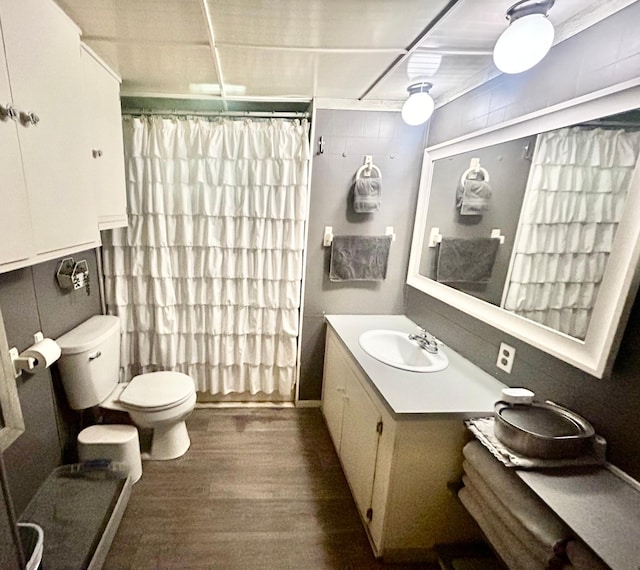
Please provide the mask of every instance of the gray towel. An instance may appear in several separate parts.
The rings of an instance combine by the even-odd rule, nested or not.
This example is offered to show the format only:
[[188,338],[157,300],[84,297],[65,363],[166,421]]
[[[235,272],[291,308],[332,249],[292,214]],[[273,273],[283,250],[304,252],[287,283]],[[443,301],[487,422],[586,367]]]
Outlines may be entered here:
[[456,199],[456,207],[461,215],[482,215],[489,207],[489,203],[492,193],[491,189],[488,183],[480,179],[472,179],[468,178],[457,188]]
[[465,486],[458,492],[458,497],[467,510],[478,524],[492,547],[509,569],[514,570],[546,570],[546,566],[535,559],[513,535],[510,531],[477,497],[473,489]]
[[[511,505],[501,502],[499,494],[501,490],[489,488],[491,483],[486,481],[466,460],[463,464],[464,471],[463,480],[466,487],[472,487],[477,495],[477,499],[482,501],[495,517],[503,523],[530,554],[533,558],[546,565],[553,561],[558,562],[564,554],[566,538],[571,534],[566,534],[559,539],[555,537],[551,538],[537,529],[537,533],[530,530],[531,520],[525,520],[524,524],[511,510]],[[546,511],[542,511],[541,516],[560,520],[548,507]],[[531,514],[532,519],[540,513]]]
[[555,550],[572,535],[570,530],[512,470],[505,469],[503,465],[493,457],[489,451],[478,441],[471,441],[464,446],[463,453],[465,462],[471,465],[475,471],[495,494],[504,506],[508,507],[511,514],[536,540],[548,547],[550,551]]
[[437,281],[446,282],[488,283],[491,277],[492,270],[494,265],[500,241],[494,238],[451,238],[443,237],[439,247],[437,263]]
[[330,281],[344,281],[348,280],[369,281],[381,281],[386,278],[388,259],[392,236],[334,236],[331,249],[330,276]]
[[354,193],[354,202],[353,204],[355,213],[371,213],[380,211],[381,207],[382,191],[381,179],[377,177],[362,177],[355,180]]

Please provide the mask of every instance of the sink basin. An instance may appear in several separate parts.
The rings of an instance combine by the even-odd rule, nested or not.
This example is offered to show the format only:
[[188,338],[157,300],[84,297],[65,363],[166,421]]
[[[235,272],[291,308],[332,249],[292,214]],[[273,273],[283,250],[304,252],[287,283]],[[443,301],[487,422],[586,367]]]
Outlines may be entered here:
[[397,331],[380,329],[367,331],[360,335],[359,344],[364,351],[374,358],[392,367],[415,372],[434,372],[444,370],[449,363],[445,354],[440,351],[436,354],[432,354],[419,347],[417,343],[409,339],[409,334]]

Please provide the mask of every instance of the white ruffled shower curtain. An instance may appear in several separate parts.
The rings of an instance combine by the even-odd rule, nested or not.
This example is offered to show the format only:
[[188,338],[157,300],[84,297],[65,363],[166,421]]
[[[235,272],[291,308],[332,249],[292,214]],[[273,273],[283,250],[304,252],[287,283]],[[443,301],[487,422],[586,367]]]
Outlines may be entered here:
[[308,122],[277,119],[262,121],[126,117],[123,122],[129,208],[128,227],[109,231],[104,240],[104,275],[108,312],[120,316],[122,331],[122,364],[125,380],[137,374],[160,370],[180,371],[192,377],[199,392],[221,395],[240,393],[278,395],[280,399],[292,400],[296,366],[304,229],[307,206],[309,153]]
[[523,207],[510,280],[504,302],[504,308],[578,339],[584,339],[619,221],[622,216],[629,187],[640,149],[640,133],[620,130],[591,129],[571,127],[539,135],[536,146]]

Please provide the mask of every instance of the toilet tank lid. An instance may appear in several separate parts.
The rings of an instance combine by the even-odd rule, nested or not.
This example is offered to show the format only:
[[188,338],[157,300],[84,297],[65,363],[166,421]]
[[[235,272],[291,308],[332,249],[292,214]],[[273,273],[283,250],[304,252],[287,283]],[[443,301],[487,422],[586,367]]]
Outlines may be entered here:
[[117,316],[107,315],[95,315],[55,340],[60,347],[63,355],[68,354],[74,354],[90,350],[102,342],[117,330],[119,330],[119,320]]

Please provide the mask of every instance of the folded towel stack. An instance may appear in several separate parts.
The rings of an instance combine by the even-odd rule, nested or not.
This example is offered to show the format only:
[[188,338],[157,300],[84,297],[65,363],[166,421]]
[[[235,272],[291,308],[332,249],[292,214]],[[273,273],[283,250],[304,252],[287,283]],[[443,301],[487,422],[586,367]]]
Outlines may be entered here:
[[[459,493],[459,498],[476,521],[497,553],[511,570],[532,570],[581,568],[599,570],[606,568],[588,548],[574,539],[571,531],[512,470],[505,469],[479,441],[472,441],[466,445],[463,451],[464,486]],[[577,560],[587,560],[592,565],[586,566]],[[573,557],[569,556],[569,551],[573,551]]]
[[354,202],[353,204],[355,213],[372,213],[380,211],[381,207],[382,193],[382,187],[381,178],[377,177],[360,177],[356,179],[354,189]]

